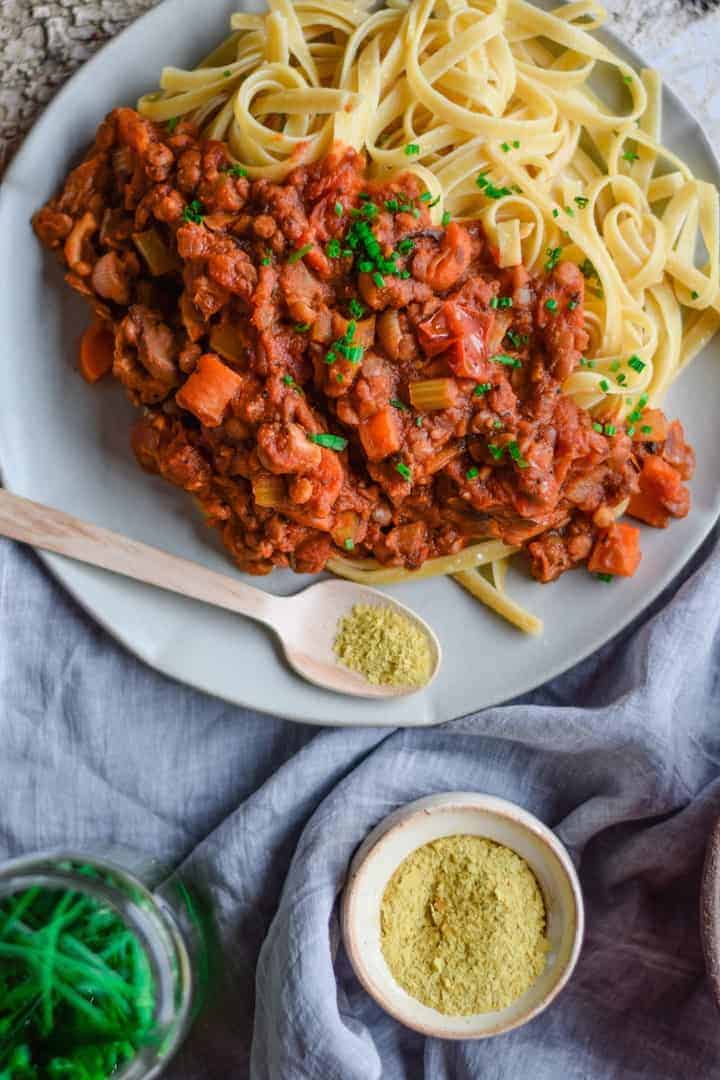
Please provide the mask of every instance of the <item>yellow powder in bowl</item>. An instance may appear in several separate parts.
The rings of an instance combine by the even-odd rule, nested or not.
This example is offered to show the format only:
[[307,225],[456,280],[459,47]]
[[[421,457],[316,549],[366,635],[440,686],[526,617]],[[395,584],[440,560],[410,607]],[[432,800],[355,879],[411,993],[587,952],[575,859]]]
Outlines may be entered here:
[[390,606],[357,604],[339,623],[334,645],[334,651],[339,660],[349,668],[360,673],[373,685],[420,687],[428,681],[432,672],[432,652],[427,636],[414,621]]
[[467,1015],[503,1009],[523,994],[544,970],[548,948],[545,905],[537,882],[526,861],[507,847],[477,836],[456,835],[434,841],[413,851],[396,870],[385,891],[381,908],[381,949],[394,978],[411,996],[440,1012],[452,1015]]

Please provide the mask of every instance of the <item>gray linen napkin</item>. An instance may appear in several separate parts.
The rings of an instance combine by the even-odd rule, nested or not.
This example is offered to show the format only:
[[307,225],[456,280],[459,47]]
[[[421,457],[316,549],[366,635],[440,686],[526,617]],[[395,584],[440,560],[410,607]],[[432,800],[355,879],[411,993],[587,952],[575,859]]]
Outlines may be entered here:
[[[205,1011],[168,1075],[173,1080],[304,1080],[491,1078],[522,1080],[609,1078],[660,1080],[710,1075],[720,1056],[720,1024],[703,975],[697,917],[699,872],[708,832],[720,809],[720,553],[713,537],[694,561],[699,568],[677,592],[670,588],[650,620],[610,644],[589,660],[522,701],[428,730],[318,730],[241,710],[179,686],[143,667],[86,618],[25,549],[0,541],[0,856],[61,844],[90,848],[109,843],[129,846],[180,872],[213,907],[221,971],[213,981]],[[588,935],[576,976],[549,1011],[519,1031],[485,1043],[442,1043],[409,1033],[375,1006],[355,981],[339,941],[335,903],[352,853],[373,825],[400,804],[425,794],[450,789],[482,790],[518,801],[556,829],[578,862],[588,907]]]

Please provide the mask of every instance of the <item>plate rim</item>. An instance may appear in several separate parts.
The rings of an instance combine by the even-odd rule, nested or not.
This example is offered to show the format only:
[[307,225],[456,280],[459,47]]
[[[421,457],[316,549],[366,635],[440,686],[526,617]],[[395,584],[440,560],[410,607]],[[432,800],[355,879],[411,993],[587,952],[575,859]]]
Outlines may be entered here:
[[[465,718],[520,698],[578,666],[645,616],[652,605],[691,561],[710,534],[720,516],[720,485],[718,481],[708,516],[699,525],[691,540],[646,589],[641,605],[616,629],[610,632],[600,629],[585,647],[568,662],[561,659],[546,668],[540,681],[532,674],[518,682],[509,698],[496,693],[479,706],[451,717],[438,716],[437,702],[423,693],[414,696],[418,707],[418,720],[393,718],[393,704],[389,703],[387,717],[380,720],[362,715],[343,720],[341,714],[343,695],[331,695],[340,704],[336,719],[311,716],[290,706],[278,713],[244,700],[242,694],[231,695],[212,686],[210,681],[176,671],[165,653],[156,660],[143,646],[135,643],[129,634],[111,623],[101,608],[86,598],[64,569],[68,559],[36,548],[32,549],[55,581],[67,592],[78,607],[126,650],[162,676],[235,706],[266,715],[321,727],[361,727],[365,728],[428,727]],[[122,53],[125,39],[145,24],[157,20],[159,25],[170,9],[182,6],[184,0],[163,0],[132,21],[102,46],[75,71],[46,105],[21,143],[0,183],[0,215],[10,201],[15,179],[21,174],[25,159],[31,156],[36,145],[41,145],[54,113],[72,92],[75,83],[106,61],[116,49]],[[669,101],[679,115],[691,121],[701,144],[716,173],[716,186],[720,186],[720,151],[716,152],[702,120],[692,113],[661,73],[663,106]],[[642,56],[613,30],[603,25],[596,36],[628,56],[637,68],[649,67]],[[3,416],[0,408],[0,480],[6,488],[3,465]],[[239,0],[235,6],[242,9],[248,6],[247,0]]]

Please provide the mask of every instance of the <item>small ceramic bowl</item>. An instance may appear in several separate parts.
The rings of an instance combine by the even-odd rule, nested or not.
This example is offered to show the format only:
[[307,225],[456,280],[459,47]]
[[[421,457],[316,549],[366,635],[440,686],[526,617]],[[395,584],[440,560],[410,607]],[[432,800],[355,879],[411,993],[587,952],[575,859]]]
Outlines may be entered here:
[[[498,1035],[528,1022],[550,1004],[570,978],[580,951],[584,930],[584,914],[581,890],[573,864],[564,846],[542,822],[515,804],[499,798],[471,792],[452,792],[425,797],[401,808],[382,821],[364,841],[353,860],[343,898],[341,917],[345,946],[357,976],[366,990],[387,1012],[408,1027],[435,1038],[476,1039]],[[428,1007],[409,995],[392,977],[381,950],[380,908],[386,886],[398,866],[414,849],[439,838],[458,834],[477,835],[507,846],[525,859],[537,879],[545,901],[550,949],[543,973],[523,995],[502,1011],[463,1016],[450,1016]]]

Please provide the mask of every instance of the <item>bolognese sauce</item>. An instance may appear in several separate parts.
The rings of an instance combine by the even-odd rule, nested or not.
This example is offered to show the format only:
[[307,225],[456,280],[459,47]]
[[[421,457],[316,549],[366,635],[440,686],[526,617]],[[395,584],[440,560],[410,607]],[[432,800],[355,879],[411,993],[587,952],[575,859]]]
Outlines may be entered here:
[[576,264],[551,258],[539,276],[520,266],[502,268],[478,221],[432,221],[432,198],[414,173],[369,181],[362,155],[336,145],[321,162],[293,170],[283,182],[249,178],[222,142],[201,140],[191,124],[154,125],[130,109],[117,109],[105,119],[85,160],[69,174],[62,192],[33,219],[37,235],[66,263],[68,283],[90,301],[96,321],[84,340],[80,368],[91,382],[111,370],[141,412],[132,436],[138,463],[191,493],[242,569],[259,575],[287,565],[300,572],[319,572],[332,555],[373,557],[383,564],[414,569],[431,557],[453,553],[490,536],[526,550],[535,577],[546,582],[580,562],[599,574],[632,575],[639,561],[638,529],[615,521],[622,504],[638,519],[662,527],[687,513],[694,458],[680,424],[642,402],[635,424],[600,423],[561,391],[564,379],[585,361],[584,277]]

